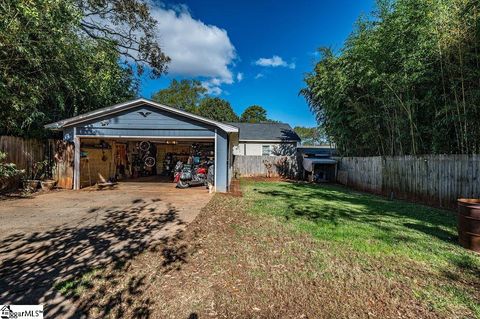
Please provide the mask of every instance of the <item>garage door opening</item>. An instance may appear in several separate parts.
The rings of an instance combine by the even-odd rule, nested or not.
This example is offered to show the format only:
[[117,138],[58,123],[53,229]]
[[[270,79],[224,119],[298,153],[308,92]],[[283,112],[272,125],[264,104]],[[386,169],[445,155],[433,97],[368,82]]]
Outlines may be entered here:
[[80,188],[88,187],[104,181],[135,182],[148,182],[173,183],[176,163],[191,164],[195,167],[201,167],[215,163],[215,144],[213,139],[192,140],[184,139],[112,139],[90,138],[80,138]]

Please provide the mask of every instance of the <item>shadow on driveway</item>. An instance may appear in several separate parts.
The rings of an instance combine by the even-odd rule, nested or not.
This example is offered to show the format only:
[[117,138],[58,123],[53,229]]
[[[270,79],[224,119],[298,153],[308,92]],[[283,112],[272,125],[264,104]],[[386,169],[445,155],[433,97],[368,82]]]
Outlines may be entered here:
[[[160,200],[153,199],[146,202],[142,200],[135,200],[128,207],[111,209],[89,209],[91,221],[85,220],[76,225],[59,226],[47,231],[28,234],[16,233],[0,240],[0,303],[23,304],[44,304],[46,317],[52,318],[65,317],[80,317],[80,309],[72,309],[72,304],[65,301],[54,286],[59,283],[79,277],[88,272],[111,263],[123,264],[147,249],[151,249],[160,244],[169,247],[176,247],[170,244],[181,236],[183,222],[179,217],[178,211],[170,204],[160,203]],[[123,303],[142,289],[144,278],[132,278],[121,294],[112,299],[109,303]],[[182,251],[172,248],[164,248],[162,252],[167,261],[185,261]],[[134,309],[139,317],[148,317],[150,312],[149,303],[144,303],[141,309]]]

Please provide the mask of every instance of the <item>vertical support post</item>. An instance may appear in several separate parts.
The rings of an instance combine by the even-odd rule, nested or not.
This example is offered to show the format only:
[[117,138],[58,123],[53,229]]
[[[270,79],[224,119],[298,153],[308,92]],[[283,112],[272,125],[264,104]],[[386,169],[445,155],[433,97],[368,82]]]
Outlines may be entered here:
[[109,162],[114,164],[112,165],[111,163],[110,166],[112,166],[109,170],[109,177],[113,176],[116,177],[117,158],[116,157],[117,150],[116,141],[114,140],[112,140],[111,145],[111,159],[113,159]]
[[215,129],[215,136],[214,141],[215,139],[214,148],[214,163],[215,167],[214,178],[214,190],[216,193],[217,189],[217,183],[218,167],[217,163],[218,159],[217,148],[217,137],[218,139],[217,133],[217,129]]
[[227,193],[230,189],[230,169],[231,161],[230,142],[230,136],[231,135],[227,134],[227,164],[226,171],[227,177],[226,175],[227,182],[226,189]]
[[74,128],[74,176],[73,190],[79,190],[80,188],[80,139],[76,134],[76,128]]

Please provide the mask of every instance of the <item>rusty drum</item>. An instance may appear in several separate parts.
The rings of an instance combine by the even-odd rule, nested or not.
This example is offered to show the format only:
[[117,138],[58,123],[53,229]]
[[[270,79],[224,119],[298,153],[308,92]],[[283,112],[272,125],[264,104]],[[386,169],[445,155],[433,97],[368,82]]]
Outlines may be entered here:
[[459,243],[464,247],[480,253],[480,199],[458,199],[458,223]]

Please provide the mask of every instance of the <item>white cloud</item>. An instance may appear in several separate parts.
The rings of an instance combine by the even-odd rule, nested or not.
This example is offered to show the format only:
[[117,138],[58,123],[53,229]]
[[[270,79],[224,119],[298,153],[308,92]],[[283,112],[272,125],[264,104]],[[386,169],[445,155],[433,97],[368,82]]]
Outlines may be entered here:
[[258,73],[255,77],[255,79],[258,79],[264,77],[264,74],[262,73]]
[[295,69],[296,66],[294,62],[290,63],[288,63],[281,58],[280,56],[275,55],[270,58],[260,58],[254,63],[257,65],[265,67],[287,67],[291,69]]
[[241,82],[242,81],[244,77],[243,73],[237,73],[236,79],[237,77],[237,82]]
[[275,67],[282,66],[287,66],[287,63],[280,57],[275,55],[271,58],[259,58],[255,63],[256,65],[265,66]]
[[230,69],[237,57],[235,47],[231,42],[226,30],[213,25],[208,25],[201,21],[193,18],[185,5],[177,6],[168,8],[164,5],[159,6],[151,3],[151,13],[154,19],[158,20],[158,38],[163,50],[171,59],[169,66],[169,73],[175,75],[210,78],[208,81],[210,87],[233,83],[233,74]]
[[220,86],[223,83],[217,78],[214,78],[204,81],[201,82],[203,87],[207,90],[207,94],[214,95],[220,95],[223,91]]

